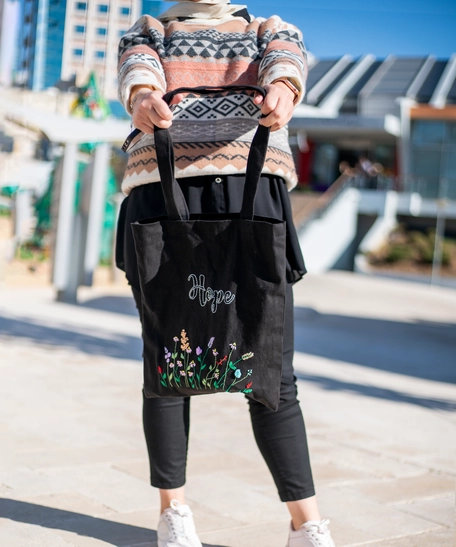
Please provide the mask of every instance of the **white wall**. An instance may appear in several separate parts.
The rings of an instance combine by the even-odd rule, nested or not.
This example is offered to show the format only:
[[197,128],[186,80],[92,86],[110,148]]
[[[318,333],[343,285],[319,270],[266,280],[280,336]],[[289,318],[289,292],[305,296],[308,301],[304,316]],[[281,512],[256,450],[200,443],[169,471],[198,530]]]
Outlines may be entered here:
[[360,198],[359,190],[349,187],[340,194],[320,218],[313,221],[298,234],[307,269],[311,273],[318,274],[329,270],[346,250],[355,237],[357,228],[358,205]]

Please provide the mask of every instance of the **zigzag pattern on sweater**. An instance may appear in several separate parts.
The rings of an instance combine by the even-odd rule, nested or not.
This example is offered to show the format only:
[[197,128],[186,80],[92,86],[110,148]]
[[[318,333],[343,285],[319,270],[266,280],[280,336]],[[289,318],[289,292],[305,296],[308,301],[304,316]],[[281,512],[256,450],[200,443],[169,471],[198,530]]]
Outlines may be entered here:
[[[303,97],[306,72],[305,52],[300,31],[275,16],[268,19],[253,19],[250,23],[239,17],[220,21],[207,21],[175,20],[164,25],[149,16],[143,16],[120,41],[119,52],[122,63],[119,67],[119,95],[127,110],[132,88],[138,85],[155,86],[162,90],[172,90],[179,87],[214,86],[249,84],[266,86],[282,78],[291,79],[299,91],[299,100]],[[174,107],[174,123],[170,130],[175,146],[176,176],[223,173],[228,174],[244,173],[250,144],[260,115],[260,108],[253,101],[253,94],[230,93],[226,93],[194,98],[189,95],[178,105]],[[158,181],[159,177],[152,135],[145,135],[131,147],[123,188],[127,194],[135,185]],[[290,189],[296,184],[297,178],[285,127],[271,134],[264,171],[284,177]]]

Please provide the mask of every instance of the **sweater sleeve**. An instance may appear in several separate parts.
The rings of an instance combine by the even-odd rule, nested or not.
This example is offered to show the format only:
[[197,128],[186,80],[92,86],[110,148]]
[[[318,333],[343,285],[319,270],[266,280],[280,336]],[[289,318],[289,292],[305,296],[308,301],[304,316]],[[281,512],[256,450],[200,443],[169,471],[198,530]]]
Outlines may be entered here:
[[259,84],[263,86],[274,82],[279,79],[289,79],[300,93],[295,104],[300,104],[305,94],[305,84],[307,76],[307,56],[301,32],[294,26],[283,21],[276,15],[260,23],[259,34],[260,49],[263,53],[259,69]]
[[165,75],[160,58],[160,53],[163,49],[164,35],[161,23],[149,16],[142,16],[135,24],[120,40],[118,51],[118,90],[119,100],[130,114],[129,99],[132,87],[138,85],[152,86],[164,92],[166,91],[166,82]]

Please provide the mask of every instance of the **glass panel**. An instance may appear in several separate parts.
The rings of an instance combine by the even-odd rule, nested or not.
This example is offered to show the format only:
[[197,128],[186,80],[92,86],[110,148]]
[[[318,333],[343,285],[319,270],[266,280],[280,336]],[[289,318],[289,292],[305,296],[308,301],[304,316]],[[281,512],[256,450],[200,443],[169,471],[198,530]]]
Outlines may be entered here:
[[336,146],[329,144],[320,144],[316,146],[314,160],[312,179],[312,185],[315,189],[322,190],[326,189],[334,182],[337,177],[337,166],[338,152]]
[[413,190],[419,192],[423,197],[436,198],[438,197],[441,160],[441,150],[426,150],[414,148],[412,155],[412,171],[414,178]]
[[448,130],[447,132],[450,145],[451,144],[456,145],[456,123],[450,122],[448,123],[447,124]]
[[445,127],[445,123],[440,121],[414,121],[412,128],[412,143],[417,144],[440,144],[444,141]]

